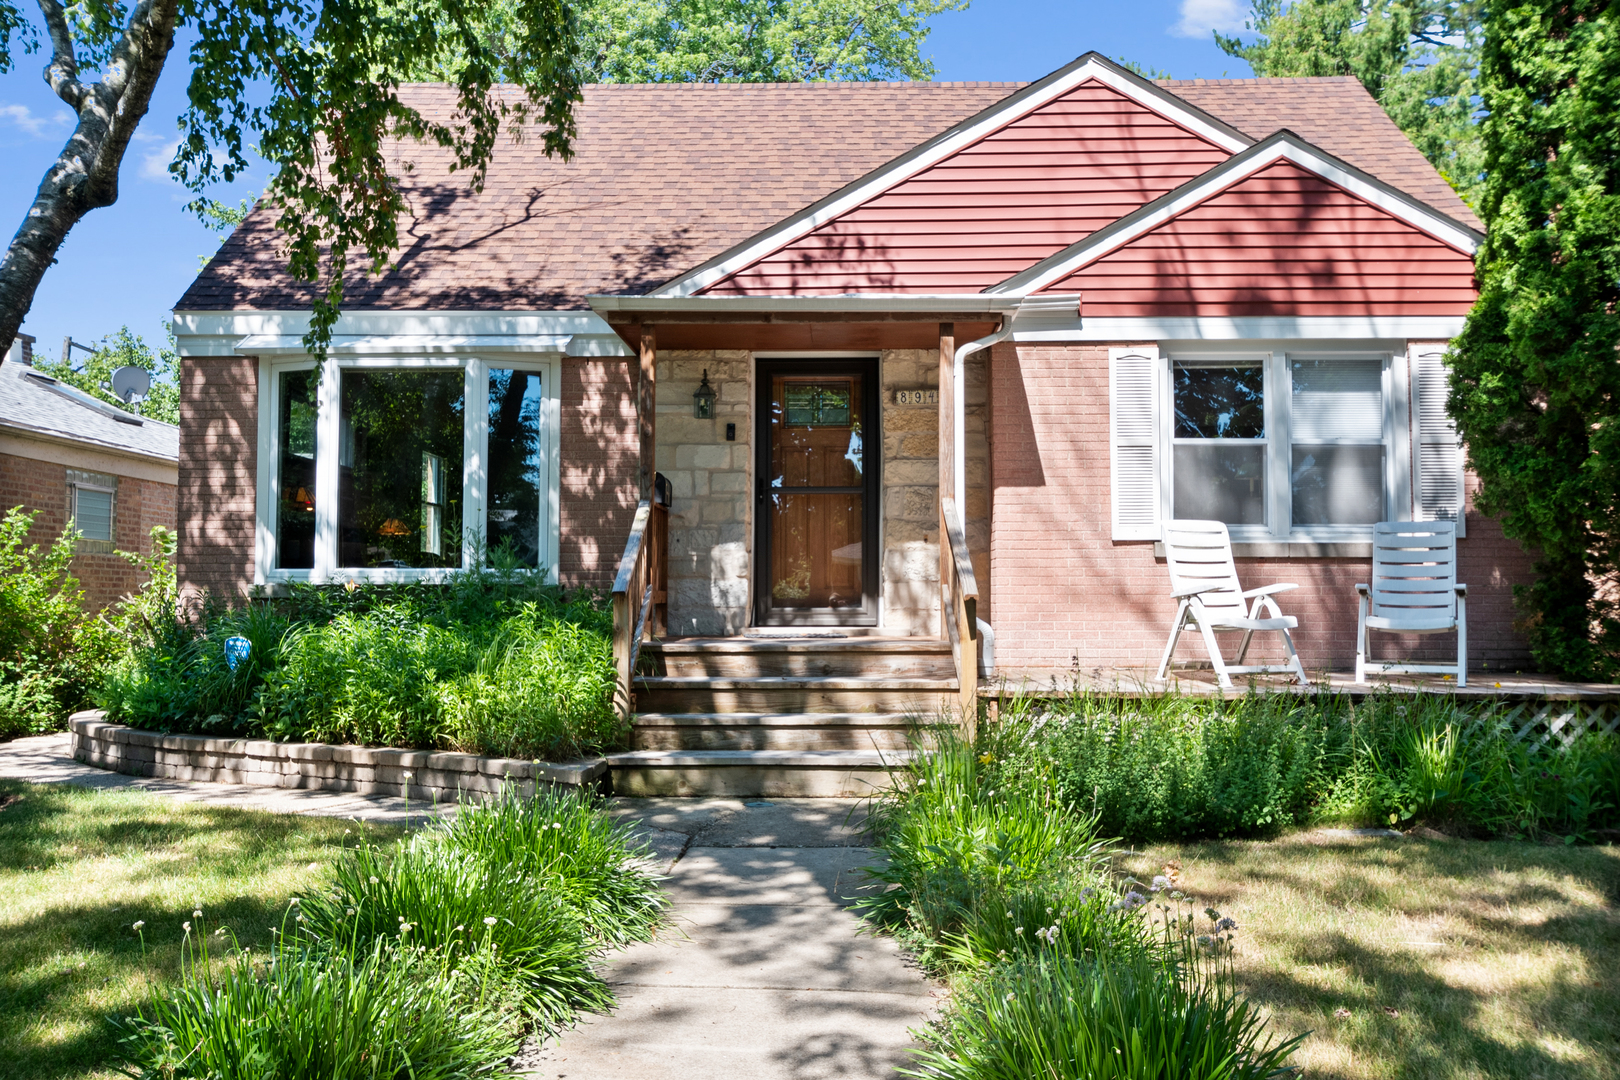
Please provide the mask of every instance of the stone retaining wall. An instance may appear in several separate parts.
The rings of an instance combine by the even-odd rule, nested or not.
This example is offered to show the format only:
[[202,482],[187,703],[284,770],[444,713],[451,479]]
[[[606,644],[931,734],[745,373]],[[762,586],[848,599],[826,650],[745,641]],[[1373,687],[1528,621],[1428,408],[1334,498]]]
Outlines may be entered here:
[[130,775],[199,782],[231,783],[295,789],[336,791],[444,802],[467,796],[481,798],[498,793],[509,779],[522,794],[532,794],[537,784],[580,786],[592,784],[607,772],[603,758],[558,764],[444,752],[164,734],[106,722],[100,710],[75,713],[70,719],[74,759],[92,766]]

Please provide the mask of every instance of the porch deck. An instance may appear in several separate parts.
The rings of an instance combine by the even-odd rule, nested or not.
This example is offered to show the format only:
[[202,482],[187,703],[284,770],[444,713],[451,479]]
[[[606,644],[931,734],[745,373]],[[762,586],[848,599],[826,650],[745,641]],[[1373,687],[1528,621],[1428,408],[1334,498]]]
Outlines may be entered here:
[[1235,677],[1236,689],[1224,690],[1217,685],[1213,669],[1196,667],[1174,670],[1166,681],[1155,680],[1153,668],[1095,667],[1078,669],[1033,669],[999,670],[980,683],[980,698],[1001,698],[1021,694],[1031,696],[1061,696],[1076,692],[1098,692],[1130,697],[1157,696],[1170,693],[1204,697],[1240,696],[1252,689],[1261,693],[1314,694],[1325,688],[1357,699],[1380,691],[1448,695],[1471,700],[1620,702],[1620,684],[1574,682],[1536,673],[1469,672],[1467,687],[1459,687],[1449,677],[1418,675],[1370,675],[1367,684],[1356,684],[1353,671],[1310,671],[1311,685],[1303,688],[1285,675]]

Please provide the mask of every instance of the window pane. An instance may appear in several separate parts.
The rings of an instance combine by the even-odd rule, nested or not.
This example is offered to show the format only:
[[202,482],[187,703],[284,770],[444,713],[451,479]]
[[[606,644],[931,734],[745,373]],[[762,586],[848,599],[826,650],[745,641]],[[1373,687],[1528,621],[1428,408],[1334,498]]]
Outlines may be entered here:
[[1173,449],[1174,490],[1172,511],[1175,518],[1217,520],[1232,525],[1265,525],[1265,445],[1210,442],[1202,444],[1178,444]]
[[1295,445],[1292,452],[1292,518],[1295,525],[1333,524],[1338,525],[1375,524],[1383,518],[1384,447],[1380,445]]
[[280,374],[278,403],[279,489],[276,523],[277,567],[284,569],[313,569],[315,517],[316,374],[312,369]]
[[1177,363],[1173,369],[1176,438],[1237,439],[1264,439],[1264,387],[1263,370],[1260,364],[1236,366],[1191,366]]
[[542,496],[544,488],[541,412],[543,401],[540,373],[492,369],[489,373],[488,400],[489,459],[487,544],[491,550],[505,546],[521,566],[538,568]]
[[339,469],[339,567],[455,567],[461,562],[464,380],[461,370],[445,371],[344,371],[341,382]]
[[1293,442],[1301,444],[1330,442],[1341,440],[1365,443],[1383,442],[1382,361],[1375,359],[1321,359],[1291,361],[1292,400],[1291,417]]
[[77,488],[75,502],[75,525],[87,540],[109,541],[113,539],[112,530],[113,492],[81,488]]

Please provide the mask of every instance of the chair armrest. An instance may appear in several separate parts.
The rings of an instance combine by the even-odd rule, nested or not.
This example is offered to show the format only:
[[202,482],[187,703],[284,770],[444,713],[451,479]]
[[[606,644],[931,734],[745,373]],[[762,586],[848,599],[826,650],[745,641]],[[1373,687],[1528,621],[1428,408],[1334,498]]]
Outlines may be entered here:
[[1354,585],[1355,591],[1361,596],[1365,597],[1370,595],[1370,585],[1365,583],[1358,583]]
[[1467,592],[1467,588],[1466,584],[1457,583],[1454,586],[1456,593],[1459,597],[1466,597]]
[[1295,583],[1280,583],[1245,591],[1241,594],[1243,598],[1247,598],[1270,595],[1295,589],[1300,586]]
[[1171,599],[1186,599],[1200,595],[1209,592],[1216,591],[1220,591],[1225,587],[1222,585],[1209,585],[1201,587],[1178,591],[1171,594]]

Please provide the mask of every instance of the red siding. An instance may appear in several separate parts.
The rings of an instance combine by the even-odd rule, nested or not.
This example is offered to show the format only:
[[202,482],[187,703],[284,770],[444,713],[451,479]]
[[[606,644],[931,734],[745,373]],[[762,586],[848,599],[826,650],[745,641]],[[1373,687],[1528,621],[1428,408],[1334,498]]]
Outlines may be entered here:
[[1083,292],[1086,316],[1397,315],[1463,315],[1475,300],[1472,258],[1291,162],[1280,160],[1047,288],[1053,293]]
[[973,292],[997,283],[1160,196],[1227,159],[1227,152],[1097,81],[1089,81],[705,291],[711,294],[836,294],[850,291]]

